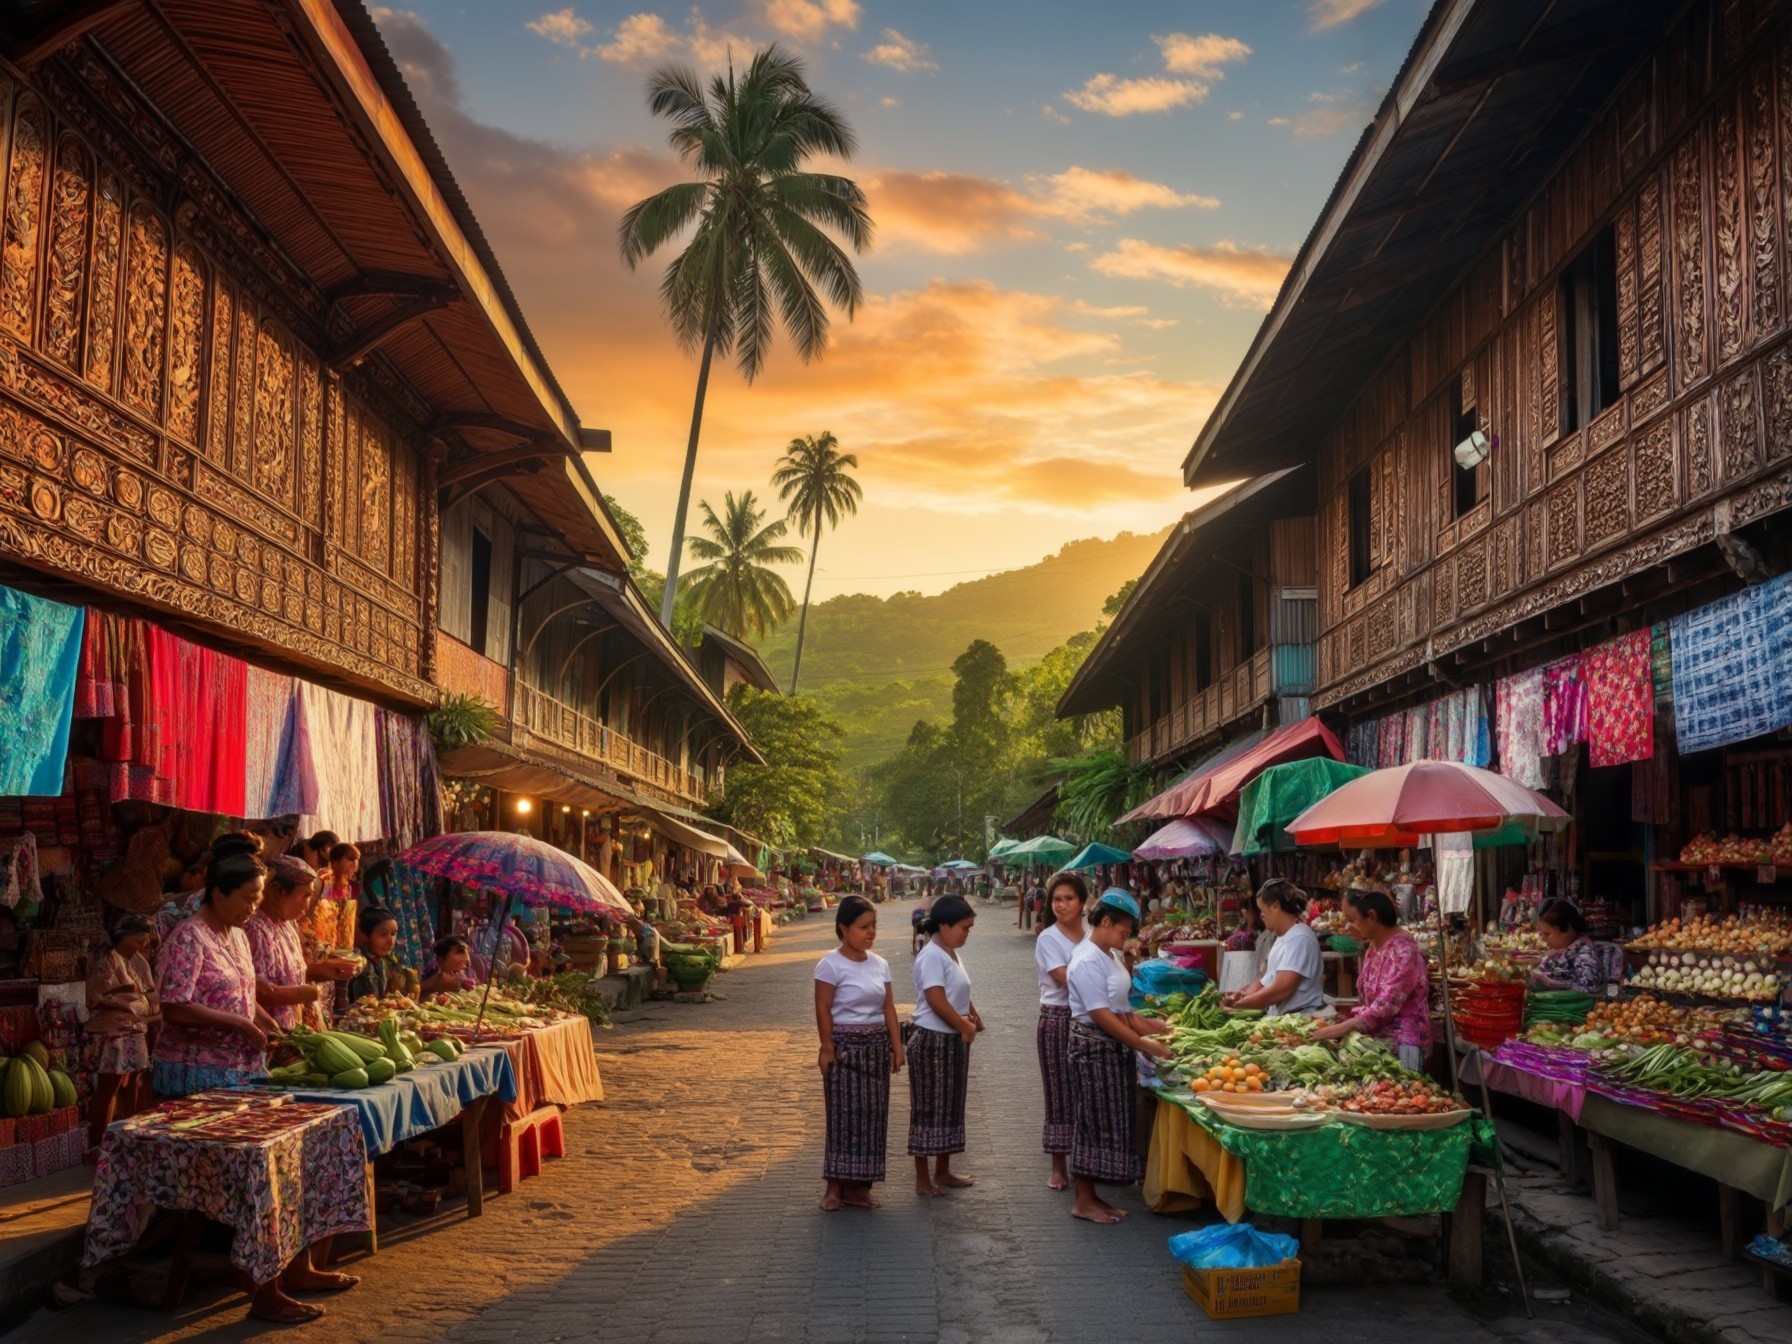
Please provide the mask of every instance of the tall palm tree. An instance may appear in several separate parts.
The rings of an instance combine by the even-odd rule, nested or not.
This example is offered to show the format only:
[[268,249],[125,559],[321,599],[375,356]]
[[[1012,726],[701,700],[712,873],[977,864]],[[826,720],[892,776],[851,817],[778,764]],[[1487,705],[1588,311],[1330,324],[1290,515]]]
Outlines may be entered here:
[[870,245],[872,228],[863,191],[850,178],[803,170],[804,162],[818,155],[850,159],[857,140],[837,108],[809,90],[803,62],[773,45],[757,53],[738,81],[732,63],[704,88],[695,70],[683,65],[664,65],[649,79],[649,108],[674,123],[669,143],[701,178],[667,188],[630,208],[619,225],[621,256],[630,269],[694,224],[691,240],[665,270],[660,294],[675,335],[685,350],[702,350],[662,607],[662,623],[670,624],[712,357],[732,355],[749,384],[760,372],[773,337],[774,305],[805,364],[819,357],[826,347],[830,317],[818,287],[851,318],[862,299],[862,286],[850,256],[824,229],[832,229],[860,254]]
[[785,580],[768,566],[799,562],[804,556],[800,548],[777,544],[788,528],[786,519],[765,523],[766,511],[760,507],[750,489],[737,498],[733,492],[726,493],[723,515],[719,517],[707,501],[701,502],[702,522],[710,537],[692,537],[688,544],[694,557],[710,562],[688,574],[685,581],[697,601],[704,620],[737,639],[746,639],[749,631],[760,637],[790,616],[795,603]]
[[789,695],[796,695],[819,542],[824,525],[831,530],[837,527],[842,516],[855,515],[862,496],[861,486],[848,472],[859,467],[856,455],[839,453],[837,437],[827,432],[791,440],[771,477],[797,526],[799,535],[810,537],[808,574],[802,605]]

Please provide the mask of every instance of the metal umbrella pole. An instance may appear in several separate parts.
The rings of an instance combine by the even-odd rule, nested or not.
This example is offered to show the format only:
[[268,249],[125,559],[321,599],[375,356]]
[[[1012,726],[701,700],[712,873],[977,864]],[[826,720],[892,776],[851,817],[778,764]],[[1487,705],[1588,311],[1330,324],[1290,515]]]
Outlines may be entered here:
[[[1493,1155],[1493,1172],[1503,1220],[1523,1305],[1528,1318],[1535,1319],[1507,1194],[1504,1171],[1504,1156],[1492,1114],[1486,1062],[1477,1048],[1479,1088],[1482,1112],[1492,1133]],[[1453,1089],[1460,1092],[1457,1042],[1454,1031],[1448,968],[1447,928],[1442,907],[1442,855],[1435,832],[1431,837],[1436,877],[1437,901],[1437,922],[1446,1040]]]
[[479,1013],[474,1026],[475,1032],[481,1027],[496,975],[498,949],[502,942],[514,899],[508,892],[500,912],[500,917],[488,963],[488,975],[480,1003]]

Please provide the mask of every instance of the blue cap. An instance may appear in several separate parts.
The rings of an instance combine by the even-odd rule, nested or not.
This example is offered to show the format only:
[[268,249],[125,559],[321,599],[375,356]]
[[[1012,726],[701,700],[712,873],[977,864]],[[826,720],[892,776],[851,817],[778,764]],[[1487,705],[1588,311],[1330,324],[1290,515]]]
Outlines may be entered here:
[[1098,906],[1104,905],[1123,911],[1135,921],[1141,920],[1141,908],[1132,894],[1120,887],[1110,887],[1103,892],[1097,902]]

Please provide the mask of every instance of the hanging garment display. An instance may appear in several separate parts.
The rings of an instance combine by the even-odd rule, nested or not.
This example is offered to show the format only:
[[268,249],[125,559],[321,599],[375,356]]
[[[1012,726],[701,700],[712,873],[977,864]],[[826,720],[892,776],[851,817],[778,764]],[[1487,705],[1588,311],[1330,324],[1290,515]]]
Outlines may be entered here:
[[62,793],[82,642],[84,609],[46,600],[8,588],[0,588],[0,745],[0,796],[56,796]]
[[1688,754],[1750,739],[1792,725],[1792,574],[1752,587],[1670,621],[1674,717],[1680,752]]

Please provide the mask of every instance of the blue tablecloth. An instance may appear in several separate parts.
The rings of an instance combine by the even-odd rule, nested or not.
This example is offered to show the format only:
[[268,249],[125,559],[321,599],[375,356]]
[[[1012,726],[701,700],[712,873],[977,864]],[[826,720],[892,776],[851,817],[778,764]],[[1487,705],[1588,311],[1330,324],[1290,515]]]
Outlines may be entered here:
[[487,1046],[469,1050],[456,1061],[418,1067],[388,1083],[351,1091],[321,1090],[295,1090],[291,1095],[306,1101],[327,1102],[357,1109],[369,1156],[387,1153],[400,1143],[453,1122],[464,1108],[479,1097],[496,1095],[504,1103],[516,1100],[517,1082],[510,1057],[503,1048]]

